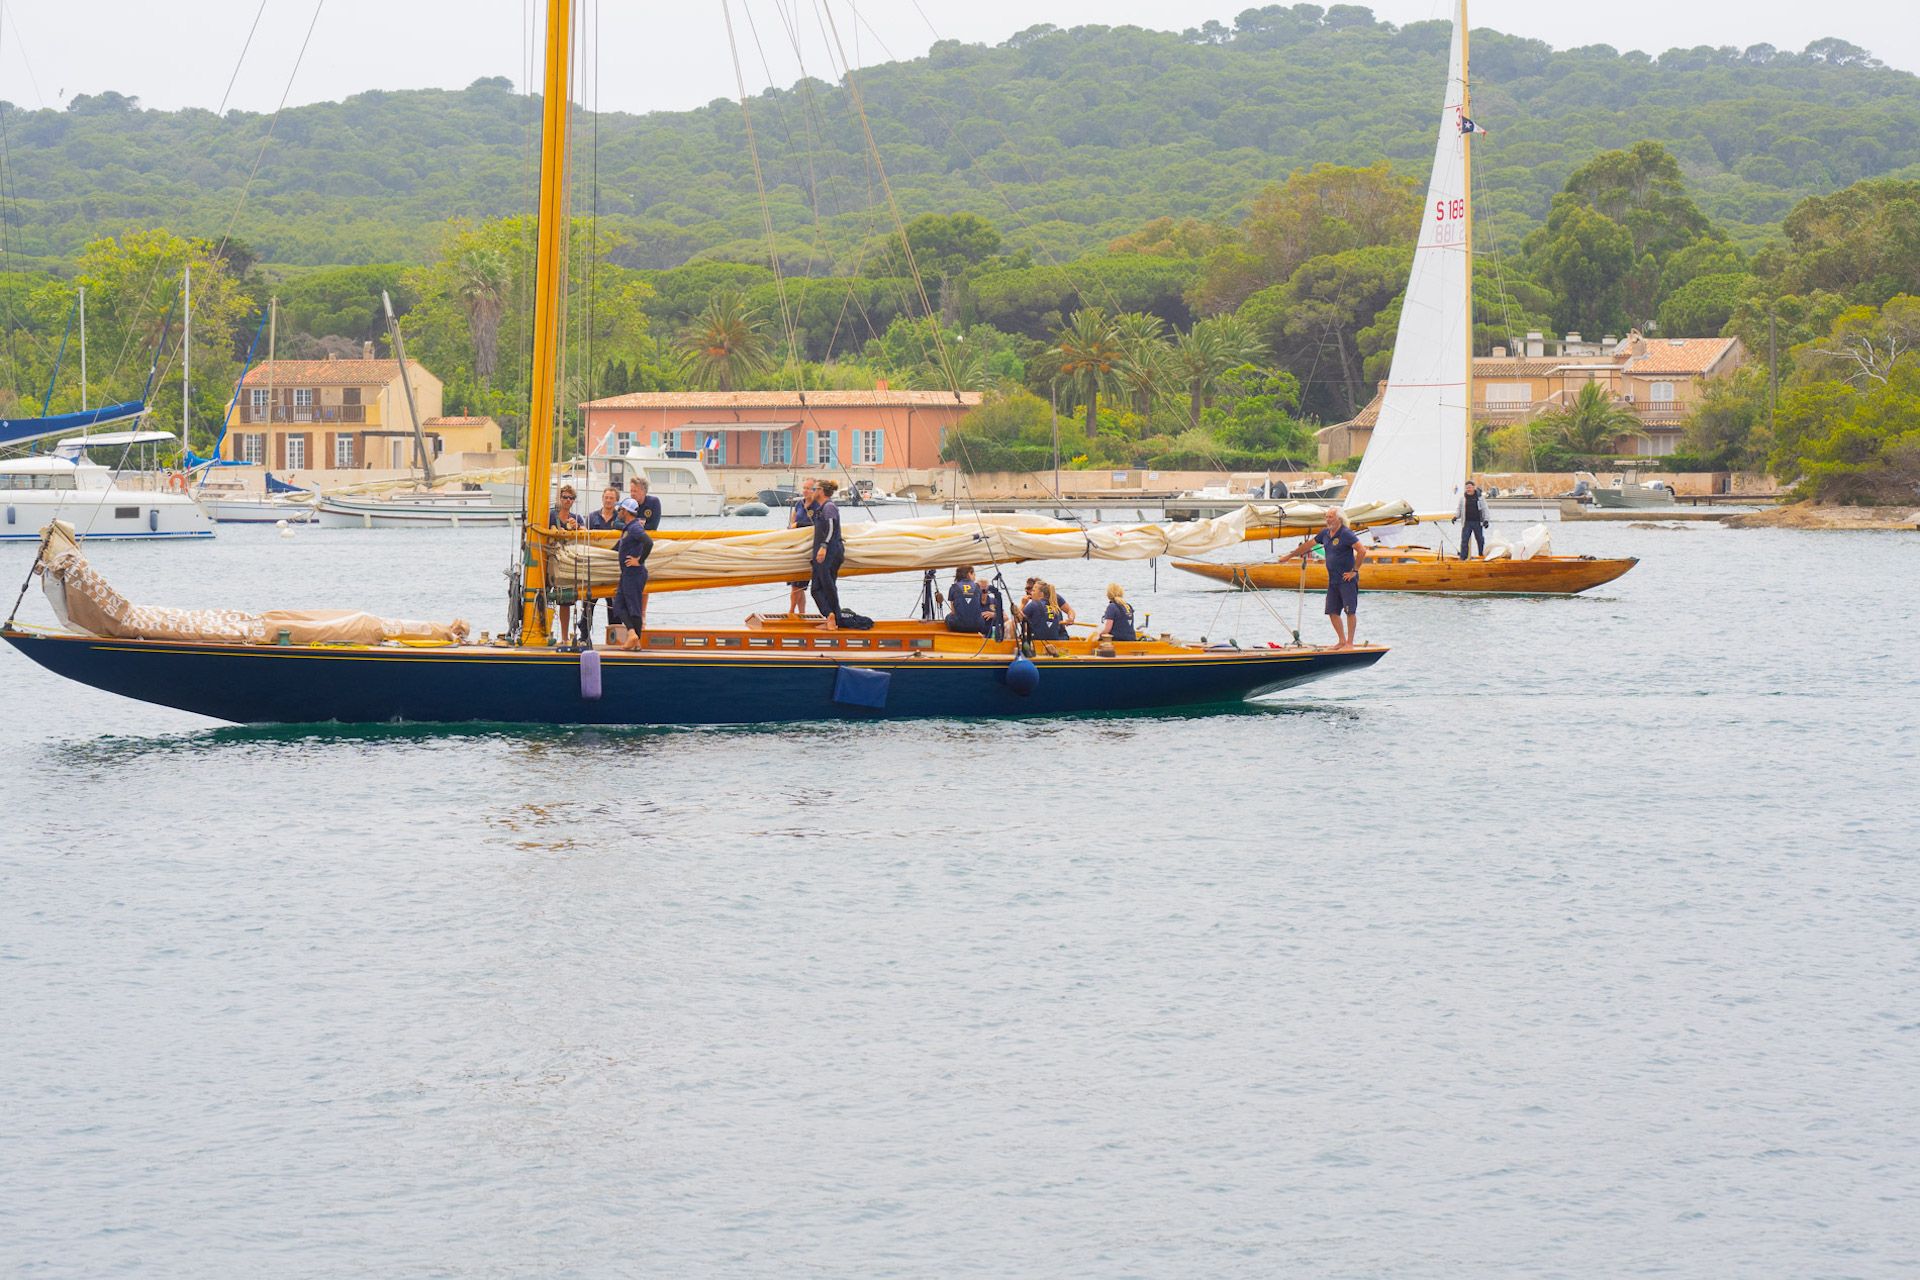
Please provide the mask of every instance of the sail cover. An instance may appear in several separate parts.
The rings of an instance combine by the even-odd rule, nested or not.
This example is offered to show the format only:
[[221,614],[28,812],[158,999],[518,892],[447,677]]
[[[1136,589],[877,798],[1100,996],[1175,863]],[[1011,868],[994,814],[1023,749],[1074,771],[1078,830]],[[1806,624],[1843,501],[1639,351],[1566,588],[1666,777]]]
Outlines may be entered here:
[[1403,303],[1388,378],[1376,424],[1348,497],[1351,504],[1405,500],[1421,520],[1452,519],[1468,472],[1471,335],[1469,330],[1470,234],[1467,181],[1467,133],[1474,128],[1467,118],[1464,0],[1454,24],[1447,85],[1438,126],[1438,140],[1413,263]]
[[66,435],[92,427],[136,417],[144,413],[146,407],[143,402],[133,401],[52,416],[27,418],[0,419],[0,447],[11,446],[53,436]]
[[[1031,515],[964,514],[844,526],[845,559],[842,573],[900,572],[1036,560],[1146,560],[1168,555],[1190,557],[1240,544],[1251,532],[1271,528],[1278,537],[1320,525],[1326,508],[1312,504],[1251,504],[1221,517],[1183,523],[1037,528]],[[804,527],[717,538],[657,540],[647,562],[650,591],[783,581],[808,576],[813,530]],[[550,585],[585,590],[617,583],[618,561],[610,545],[558,538],[551,543]],[[1352,520],[1369,522],[1405,519],[1406,506],[1350,508]]]

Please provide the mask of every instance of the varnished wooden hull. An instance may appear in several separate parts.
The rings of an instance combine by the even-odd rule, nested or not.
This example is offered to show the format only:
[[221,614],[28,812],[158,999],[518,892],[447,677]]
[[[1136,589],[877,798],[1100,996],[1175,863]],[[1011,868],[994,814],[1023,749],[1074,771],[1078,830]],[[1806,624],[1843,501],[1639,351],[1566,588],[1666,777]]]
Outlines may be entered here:
[[[1614,580],[1637,564],[1637,558],[1604,558],[1542,555],[1523,561],[1441,558],[1428,547],[1373,548],[1359,570],[1361,591],[1557,595],[1574,594]],[[1308,561],[1303,576],[1299,562],[1226,564],[1196,561],[1174,561],[1177,568],[1247,589],[1298,588],[1324,592],[1328,579],[1323,562]]]

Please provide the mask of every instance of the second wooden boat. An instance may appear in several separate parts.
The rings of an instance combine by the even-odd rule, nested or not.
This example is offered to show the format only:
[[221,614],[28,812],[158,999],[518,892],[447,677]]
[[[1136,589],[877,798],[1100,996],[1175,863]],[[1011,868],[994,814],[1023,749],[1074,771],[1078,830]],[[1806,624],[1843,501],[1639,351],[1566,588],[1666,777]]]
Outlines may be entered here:
[[[1473,384],[1471,138],[1481,130],[1471,117],[1466,3],[1458,1],[1428,194],[1376,424],[1348,496],[1349,506],[1405,502],[1417,523],[1455,520],[1471,470]],[[1532,553],[1541,536],[1487,558],[1459,559],[1422,544],[1372,548],[1360,571],[1360,588],[1374,591],[1571,594],[1614,580],[1638,561]],[[1245,587],[1295,587],[1302,579],[1295,564],[1244,565],[1175,561],[1176,568]],[[1306,586],[1325,588],[1325,569],[1317,561],[1308,568]]]

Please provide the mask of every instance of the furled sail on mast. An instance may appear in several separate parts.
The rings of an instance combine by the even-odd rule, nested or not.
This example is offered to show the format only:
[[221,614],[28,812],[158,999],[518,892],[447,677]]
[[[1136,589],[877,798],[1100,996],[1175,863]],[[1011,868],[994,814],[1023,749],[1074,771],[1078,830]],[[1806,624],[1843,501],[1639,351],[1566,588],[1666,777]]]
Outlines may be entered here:
[[1421,520],[1453,519],[1468,471],[1471,410],[1471,221],[1468,150],[1474,126],[1469,115],[1466,6],[1461,0],[1456,13],[1435,154],[1412,267],[1403,303],[1389,373],[1376,425],[1348,497],[1351,503],[1406,501]]

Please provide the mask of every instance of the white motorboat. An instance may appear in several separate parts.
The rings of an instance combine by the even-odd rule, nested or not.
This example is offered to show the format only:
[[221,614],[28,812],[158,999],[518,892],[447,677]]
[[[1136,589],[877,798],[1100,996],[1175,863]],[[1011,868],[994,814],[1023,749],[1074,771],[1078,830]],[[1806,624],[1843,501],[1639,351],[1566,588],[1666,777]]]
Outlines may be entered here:
[[117,448],[123,452],[142,445],[176,445],[178,438],[167,432],[125,431],[62,439],[52,454],[0,460],[0,540],[38,539],[41,529],[56,518],[72,524],[82,539],[178,540],[213,537],[215,524],[187,493],[141,486],[140,482],[157,483],[143,474],[138,481],[92,460],[85,452],[90,448]]
[[638,477],[647,480],[649,496],[659,500],[665,518],[719,517],[726,512],[726,495],[714,485],[701,457],[694,451],[666,450],[653,446],[631,445],[623,453],[604,453],[585,458],[585,474],[571,479],[580,495],[576,511],[589,512],[599,508],[599,489],[610,484],[626,493],[629,480]]
[[1677,505],[1675,491],[1663,482],[1640,483],[1632,471],[1622,471],[1611,486],[1603,485],[1589,477],[1589,492],[1596,507],[1618,509],[1638,509],[1671,507]]

